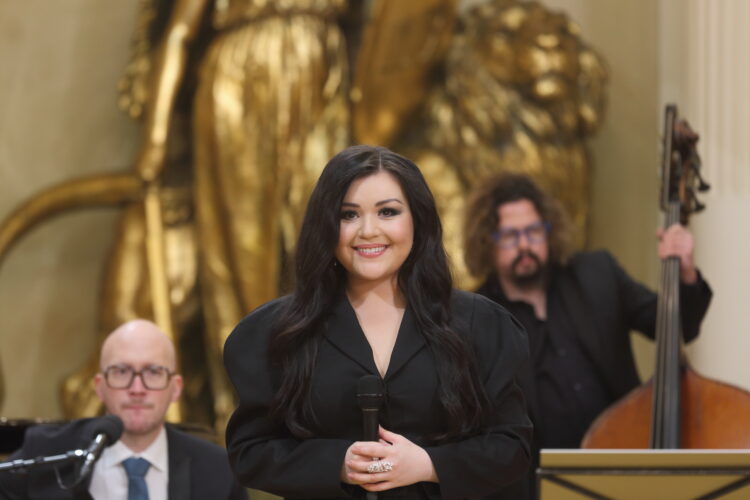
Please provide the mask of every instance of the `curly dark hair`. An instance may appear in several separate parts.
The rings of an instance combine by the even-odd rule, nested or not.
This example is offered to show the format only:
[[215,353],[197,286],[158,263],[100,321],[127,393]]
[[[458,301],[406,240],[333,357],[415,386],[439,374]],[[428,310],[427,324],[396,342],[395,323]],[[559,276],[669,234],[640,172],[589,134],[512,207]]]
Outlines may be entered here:
[[527,175],[515,173],[503,173],[492,177],[482,183],[482,187],[474,192],[467,203],[465,214],[464,255],[465,262],[471,274],[482,279],[494,271],[494,242],[491,235],[499,226],[498,207],[503,204],[521,200],[530,200],[542,219],[550,225],[548,237],[550,263],[563,264],[570,254],[572,229],[569,219],[561,204],[555,199],[548,195]]
[[463,334],[454,330],[451,324],[450,304],[452,280],[442,239],[442,228],[432,193],[417,166],[408,159],[383,147],[352,146],[335,155],[325,167],[311,195],[298,239],[295,264],[295,288],[288,305],[275,324],[270,347],[271,360],[281,369],[280,386],[271,405],[271,414],[283,422],[295,436],[306,437],[311,435],[311,425],[315,420],[310,403],[310,383],[322,334],[322,321],[344,289],[348,275],[341,265],[335,265],[335,249],[338,241],[343,198],[353,181],[384,171],[394,176],[405,193],[413,219],[414,237],[411,252],[399,269],[398,286],[414,314],[421,333],[435,358],[439,381],[439,398],[447,425],[443,434],[432,438],[445,439],[477,432],[486,419],[489,403],[481,383],[471,347]]

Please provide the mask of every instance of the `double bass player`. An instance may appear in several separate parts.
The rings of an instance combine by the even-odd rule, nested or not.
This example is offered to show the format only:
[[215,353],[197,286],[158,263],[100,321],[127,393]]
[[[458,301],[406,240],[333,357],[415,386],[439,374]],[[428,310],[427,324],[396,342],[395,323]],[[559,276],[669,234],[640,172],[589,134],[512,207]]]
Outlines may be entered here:
[[[488,180],[469,202],[465,227],[465,257],[468,270],[485,281],[477,291],[503,305],[521,322],[528,332],[531,352],[530,363],[521,371],[520,380],[535,428],[535,457],[541,448],[577,448],[589,426],[599,413],[640,383],[628,334],[633,329],[653,340],[655,334],[657,294],[631,278],[610,253],[603,251],[569,253],[567,242],[570,236],[565,215],[557,202],[546,194],[527,175],[503,174]],[[676,224],[658,233],[658,253],[661,258],[677,256],[680,263],[680,297],[684,340],[688,342],[696,337],[713,293],[693,262],[693,236],[684,226]],[[529,496],[533,490],[533,475],[529,474]]]

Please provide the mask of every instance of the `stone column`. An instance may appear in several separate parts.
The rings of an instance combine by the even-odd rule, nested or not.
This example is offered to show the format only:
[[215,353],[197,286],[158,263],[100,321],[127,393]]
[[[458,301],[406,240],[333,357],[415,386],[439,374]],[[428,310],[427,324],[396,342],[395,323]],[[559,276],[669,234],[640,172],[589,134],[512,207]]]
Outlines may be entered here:
[[701,197],[708,208],[692,218],[691,225],[696,238],[696,262],[714,290],[714,299],[698,340],[687,349],[694,367],[706,375],[750,389],[750,364],[745,357],[750,350],[750,319],[747,314],[750,301],[747,285],[750,280],[750,259],[747,255],[750,244],[750,94],[750,32],[746,29],[750,18],[750,3],[745,0],[662,0],[660,8],[661,41],[662,103],[677,102],[681,113],[701,136],[698,147],[703,163],[703,175],[713,188]]

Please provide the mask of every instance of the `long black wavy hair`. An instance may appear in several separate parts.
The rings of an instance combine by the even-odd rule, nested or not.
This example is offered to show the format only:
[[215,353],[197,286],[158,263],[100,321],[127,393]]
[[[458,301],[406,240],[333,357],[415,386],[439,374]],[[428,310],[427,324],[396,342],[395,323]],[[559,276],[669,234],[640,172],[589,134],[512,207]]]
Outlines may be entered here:
[[420,330],[435,359],[439,380],[439,398],[447,424],[444,433],[431,437],[439,441],[474,433],[482,427],[489,405],[478,375],[471,348],[465,337],[450,327],[450,298],[452,290],[452,280],[442,239],[442,228],[433,197],[422,174],[413,162],[385,148],[361,145],[347,148],[332,158],[325,167],[310,197],[297,245],[295,260],[296,281],[294,291],[286,309],[275,325],[270,347],[271,362],[281,369],[280,386],[271,405],[271,414],[283,421],[293,434],[302,437],[311,436],[310,425],[315,420],[310,403],[311,379],[322,334],[322,323],[337,297],[343,293],[347,278],[345,269],[336,264],[335,251],[339,236],[341,204],[352,181],[384,171],[389,173],[397,179],[407,198],[413,220],[414,232],[412,250],[399,270],[398,286],[415,315]]

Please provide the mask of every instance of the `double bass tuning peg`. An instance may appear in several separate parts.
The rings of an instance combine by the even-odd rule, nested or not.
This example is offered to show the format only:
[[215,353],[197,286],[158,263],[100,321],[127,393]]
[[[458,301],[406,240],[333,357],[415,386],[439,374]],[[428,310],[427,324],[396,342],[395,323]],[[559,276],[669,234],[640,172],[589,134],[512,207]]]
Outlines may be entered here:
[[710,190],[710,185],[704,179],[701,174],[701,165],[702,163],[696,151],[692,151],[690,156],[689,167],[691,171],[696,178],[698,182],[697,189],[700,192],[704,192]]
[[700,172],[699,164],[693,166],[692,170],[698,182],[697,189],[700,192],[705,192],[709,190],[711,186],[703,178]]

